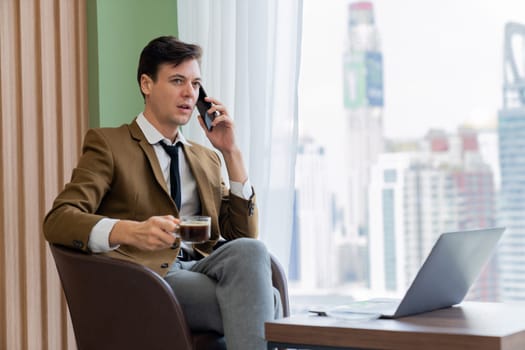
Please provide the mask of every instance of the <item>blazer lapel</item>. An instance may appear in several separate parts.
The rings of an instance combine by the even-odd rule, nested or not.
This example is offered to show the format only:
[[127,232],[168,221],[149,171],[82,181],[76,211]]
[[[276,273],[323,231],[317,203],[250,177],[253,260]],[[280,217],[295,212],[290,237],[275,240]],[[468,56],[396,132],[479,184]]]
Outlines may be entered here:
[[213,216],[218,214],[213,209],[214,198],[213,187],[209,180],[208,176],[205,171],[197,154],[194,152],[193,147],[189,146],[185,146],[183,147],[186,159],[195,179],[199,193],[201,205],[202,212],[204,215],[208,215]]
[[130,131],[131,135],[134,139],[138,141],[139,145],[143,151],[153,171],[155,178],[158,183],[164,190],[168,196],[171,196],[169,191],[161,169],[156,155],[153,147],[146,139],[135,120],[130,124]]

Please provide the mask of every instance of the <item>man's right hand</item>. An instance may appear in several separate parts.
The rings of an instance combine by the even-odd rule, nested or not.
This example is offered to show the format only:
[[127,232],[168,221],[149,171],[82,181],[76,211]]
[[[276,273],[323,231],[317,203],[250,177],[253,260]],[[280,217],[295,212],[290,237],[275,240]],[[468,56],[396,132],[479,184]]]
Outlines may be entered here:
[[175,231],[180,220],[170,215],[164,216],[154,216],[142,222],[127,220],[119,220],[114,226],[109,236],[109,242],[110,246],[121,245],[128,245],[136,247],[142,250],[154,251],[171,247],[175,241],[175,236],[171,233]]

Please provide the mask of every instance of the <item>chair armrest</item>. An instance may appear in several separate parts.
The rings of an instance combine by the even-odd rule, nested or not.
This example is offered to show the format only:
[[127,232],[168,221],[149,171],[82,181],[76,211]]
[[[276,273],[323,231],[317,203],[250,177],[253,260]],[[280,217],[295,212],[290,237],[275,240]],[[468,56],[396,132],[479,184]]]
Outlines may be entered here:
[[282,266],[279,262],[276,257],[270,254],[271,261],[272,279],[272,284],[280,293],[283,312],[283,317],[289,316],[290,312],[288,289],[286,276],[284,270]]

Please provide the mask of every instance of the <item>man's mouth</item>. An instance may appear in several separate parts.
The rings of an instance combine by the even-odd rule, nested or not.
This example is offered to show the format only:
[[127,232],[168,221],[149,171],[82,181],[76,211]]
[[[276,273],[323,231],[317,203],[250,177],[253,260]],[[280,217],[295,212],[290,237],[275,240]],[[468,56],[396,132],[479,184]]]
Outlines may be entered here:
[[180,104],[182,105],[178,105],[178,108],[186,110],[190,110],[190,111],[192,110],[192,106],[188,104]]

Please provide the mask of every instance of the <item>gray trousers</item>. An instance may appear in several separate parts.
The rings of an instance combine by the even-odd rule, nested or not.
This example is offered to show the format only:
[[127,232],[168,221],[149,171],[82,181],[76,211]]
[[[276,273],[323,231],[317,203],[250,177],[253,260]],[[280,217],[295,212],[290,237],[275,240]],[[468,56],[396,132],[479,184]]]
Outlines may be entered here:
[[272,287],[270,258],[266,248],[263,243],[255,239],[241,238],[232,241],[220,247],[209,256],[198,261],[177,261],[166,276],[165,279],[172,288],[183,309],[191,330],[196,331],[213,331],[225,335],[227,350],[266,349],[266,343],[264,339],[264,322],[273,319],[282,315],[282,308],[278,291]]

